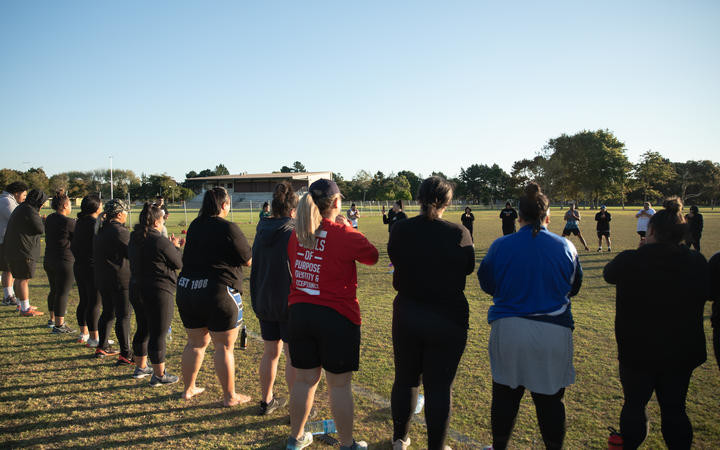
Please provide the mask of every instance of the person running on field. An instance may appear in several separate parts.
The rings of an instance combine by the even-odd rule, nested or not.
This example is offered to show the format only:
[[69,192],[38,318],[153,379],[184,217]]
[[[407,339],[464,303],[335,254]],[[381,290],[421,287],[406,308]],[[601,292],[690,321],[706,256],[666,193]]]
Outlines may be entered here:
[[[157,386],[173,384],[178,381],[178,376],[168,373],[165,366],[166,337],[172,321],[177,280],[177,270],[182,268],[182,256],[179,241],[173,234],[168,239],[161,234],[164,223],[164,211],[159,207],[146,202],[139,216],[139,221],[130,236],[128,251],[131,274],[130,287],[130,301],[135,312],[137,327],[133,340],[133,348],[135,368],[132,378],[139,379],[152,375],[149,386]],[[147,365],[148,355],[153,368]]]
[[597,223],[596,227],[598,239],[598,252],[602,252],[602,238],[605,237],[607,245],[607,251],[610,252],[611,250],[610,229],[611,213],[607,211],[606,205],[602,205],[599,212],[595,214],[595,219]]
[[243,318],[242,313],[242,267],[250,267],[252,260],[251,248],[244,234],[236,224],[225,219],[230,212],[231,198],[223,187],[215,187],[205,193],[198,217],[192,221],[188,230],[182,262],[183,268],[179,276],[176,301],[183,324],[186,329],[188,340],[182,355],[182,375],[184,386],[182,398],[187,400],[203,392],[204,388],[196,386],[197,376],[203,361],[206,349],[212,339],[215,348],[214,357],[215,371],[223,392],[223,404],[228,407],[246,403],[252,398],[235,391],[235,370],[234,347]]
[[7,185],[2,193],[0,193],[0,272],[2,272],[2,279],[3,295],[2,304],[5,306],[18,306],[17,299],[13,286],[13,278],[6,261],[3,243],[9,219],[15,208],[26,199],[28,187],[24,182],[17,181]]
[[359,211],[357,208],[355,203],[352,203],[350,208],[347,212],[347,217],[350,222],[352,227],[356,229],[358,229],[358,220],[360,216]]
[[62,189],[52,197],[51,207],[55,212],[47,216],[45,223],[45,254],[43,266],[47,274],[50,290],[48,297],[48,308],[51,319],[54,320],[53,333],[70,333],[74,331],[64,322],[68,301],[68,297],[74,281],[73,269],[74,257],[70,248],[76,223],[75,219],[68,217],[71,211],[71,201]]
[[507,202],[504,209],[500,211],[500,217],[502,221],[502,231],[504,235],[515,233],[516,229],[516,220],[518,217],[518,213],[512,206],[510,202]]
[[637,233],[640,237],[639,247],[645,243],[647,230],[650,219],[655,213],[655,210],[651,206],[650,202],[645,202],[642,209],[636,213],[637,223]]
[[70,248],[74,257],[73,271],[78,290],[79,302],[76,312],[80,332],[79,343],[85,343],[88,347],[96,348],[98,344],[98,324],[102,303],[100,295],[95,283],[94,275],[93,246],[96,222],[101,210],[101,201],[97,195],[91,194],[82,199]]
[[471,211],[472,211],[470,207],[466,207],[463,214],[461,216],[461,221],[463,226],[469,231],[472,240],[474,243],[473,230],[473,226],[475,218]]
[[549,215],[549,202],[536,183],[529,183],[519,203],[519,232],[494,240],[478,271],[478,277],[482,289],[493,297],[493,303],[488,312],[488,321],[491,325],[489,349],[492,380],[491,424],[494,449],[501,450],[507,448],[524,391],[529,389],[535,406],[540,430],[546,449],[562,449],[565,433],[565,408],[563,402],[565,388],[575,382],[575,370],[573,364],[573,335],[574,325],[570,298],[579,292],[583,274],[576,249],[570,241],[548,231]]
[[398,292],[393,304],[393,320],[392,333],[395,367],[395,375],[391,400],[393,423],[393,448],[399,450],[408,448],[411,440],[408,436],[412,416],[416,407],[419,385],[422,380],[426,397],[425,416],[429,449],[443,449],[448,427],[451,404],[451,388],[467,339],[469,308],[464,292],[466,276],[473,272],[475,263],[474,249],[469,229],[441,218],[452,198],[453,190],[451,184],[439,177],[430,177],[422,182],[418,195],[421,211],[420,215],[398,223],[393,227],[388,245],[388,253],[396,269],[393,276],[393,286]]
[[711,320],[713,331],[713,347],[717,365],[720,370],[720,252],[719,252],[712,256],[709,262],[710,274],[710,297],[713,301]]
[[290,409],[291,434],[287,443],[287,450],[301,449],[312,444],[312,434],[303,430],[313,404],[315,392],[321,376],[321,369],[325,370],[332,412],[342,449],[367,449],[367,443],[353,440],[353,400],[351,388],[352,372],[359,370],[360,329],[361,321],[359,303],[356,295],[357,283],[356,261],[370,266],[378,262],[378,250],[359,232],[353,229],[342,213],[342,196],[335,182],[323,178],[311,184],[308,191],[299,202],[295,228],[288,242],[289,266],[293,276],[289,298],[289,347],[292,364],[296,369],[296,378],[291,392]]
[[[93,244],[93,256],[96,285],[102,297],[102,313],[99,320],[99,340],[95,353],[96,358],[118,355],[116,365],[131,365],[133,360],[130,338],[131,306],[129,300],[129,290],[130,272],[128,254],[128,248],[130,233],[125,224],[128,217],[129,208],[123,200],[113,199],[105,203],[103,212],[97,221],[97,229]],[[120,351],[110,348],[109,337],[113,322],[115,322],[115,332]]]
[[259,213],[259,219],[262,220],[267,218],[271,216],[270,207],[269,203],[267,201],[263,203],[262,208]]
[[703,216],[696,205],[692,205],[689,209],[689,213],[684,217],[688,225],[688,233],[686,241],[689,247],[694,247],[696,251],[700,252],[700,242],[704,225]]
[[624,402],[620,416],[620,427],[625,449],[637,449],[647,436],[646,405],[655,391],[661,414],[661,431],[666,444],[670,449],[690,449],[692,444],[693,430],[685,408],[686,397],[692,372],[706,360],[705,334],[703,328],[704,305],[709,296],[709,281],[707,264],[703,255],[680,244],[687,232],[681,202],[676,198],[665,202],[665,208],[652,216],[649,221],[645,245],[635,250],[623,251],[605,266],[603,274],[606,282],[616,285],[615,335],[618,347],[619,374],[624,396]]
[[29,295],[29,280],[34,277],[37,261],[40,255],[40,239],[44,231],[44,224],[38,212],[47,199],[47,195],[42,191],[33,188],[27,195],[26,200],[15,208],[9,219],[3,243],[3,251],[7,265],[14,279],[13,287],[15,293],[18,297],[18,309],[21,316],[28,317],[39,316],[45,314],[30,304]]
[[407,216],[403,210],[403,200],[397,200],[393,205],[390,211],[386,215],[385,206],[382,207],[383,223],[388,225],[388,232],[390,233],[394,224],[401,220],[407,219]]
[[250,278],[250,291],[253,309],[259,321],[264,350],[259,369],[259,378],[262,397],[260,401],[260,415],[268,415],[287,404],[287,399],[275,396],[273,389],[281,352],[285,352],[285,378],[290,393],[295,377],[295,370],[290,363],[288,327],[288,296],[290,291],[291,275],[289,270],[287,249],[289,239],[295,225],[294,219],[298,201],[297,195],[288,181],[284,181],[274,187],[272,206],[272,216],[258,223],[252,249],[252,258],[253,262]]
[[575,203],[571,203],[568,211],[564,214],[565,226],[562,233],[563,237],[569,238],[570,234],[573,234],[579,238],[584,247],[587,252],[589,249],[585,240],[579,228],[580,216],[579,212],[576,208]]

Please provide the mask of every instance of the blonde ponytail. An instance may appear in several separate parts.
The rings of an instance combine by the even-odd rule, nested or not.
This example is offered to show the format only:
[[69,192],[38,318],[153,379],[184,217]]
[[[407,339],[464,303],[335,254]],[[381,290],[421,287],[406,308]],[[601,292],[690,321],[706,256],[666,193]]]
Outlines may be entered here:
[[318,207],[315,203],[310,192],[303,195],[298,204],[296,212],[296,222],[295,229],[300,245],[307,249],[314,249],[316,237],[315,234],[322,222],[322,216]]

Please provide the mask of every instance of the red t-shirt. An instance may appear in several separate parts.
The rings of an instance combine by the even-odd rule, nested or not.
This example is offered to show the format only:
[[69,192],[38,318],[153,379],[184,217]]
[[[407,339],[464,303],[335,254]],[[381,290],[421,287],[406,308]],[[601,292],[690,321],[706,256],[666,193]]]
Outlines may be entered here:
[[288,255],[292,279],[288,301],[290,305],[297,303],[308,303],[330,307],[344,316],[357,325],[361,325],[360,309],[356,294],[357,284],[357,275],[355,261],[369,265],[375,264],[379,259],[378,251],[363,234],[349,226],[342,225],[324,218],[320,229],[316,235],[316,244],[314,249],[306,249],[299,244],[295,230],[288,241]]

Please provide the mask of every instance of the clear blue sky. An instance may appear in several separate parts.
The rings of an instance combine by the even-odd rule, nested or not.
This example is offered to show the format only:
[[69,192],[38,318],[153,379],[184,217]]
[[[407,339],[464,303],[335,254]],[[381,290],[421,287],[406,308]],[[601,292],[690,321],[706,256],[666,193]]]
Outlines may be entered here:
[[350,179],[359,169],[388,172],[408,169],[426,175],[437,169],[453,176],[472,163],[497,163],[509,171],[513,161],[534,155],[549,138],[586,129],[609,128],[625,143],[632,161],[649,148],[675,160],[720,158],[720,2],[614,1],[599,2],[367,1],[63,1],[3,0],[0,4],[0,167],[42,166],[48,173],[108,167],[111,153],[115,166],[147,173],[167,173],[181,180],[186,172],[225,164],[232,173],[273,171],[300,159],[309,170],[333,170]]

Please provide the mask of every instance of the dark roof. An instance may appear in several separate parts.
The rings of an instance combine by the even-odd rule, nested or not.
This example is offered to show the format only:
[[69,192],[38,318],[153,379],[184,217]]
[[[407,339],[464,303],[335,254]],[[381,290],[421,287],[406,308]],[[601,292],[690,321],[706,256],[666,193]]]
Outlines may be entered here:
[[323,172],[297,172],[283,173],[279,172],[275,173],[255,174],[245,174],[225,175],[202,177],[187,178],[187,180],[197,181],[224,180],[243,180],[272,179],[307,179],[309,176],[329,173],[333,173],[329,171]]

